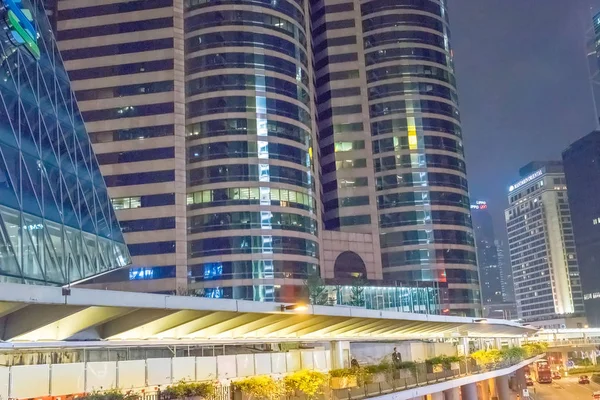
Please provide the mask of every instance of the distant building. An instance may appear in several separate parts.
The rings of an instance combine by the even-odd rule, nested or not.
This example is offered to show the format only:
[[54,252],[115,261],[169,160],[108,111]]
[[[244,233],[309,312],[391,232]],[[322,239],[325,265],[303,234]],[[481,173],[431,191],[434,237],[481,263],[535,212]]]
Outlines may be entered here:
[[521,179],[509,187],[508,194],[509,206],[506,210],[505,214],[518,315],[525,321],[547,320],[582,315],[584,311],[580,280],[565,179],[562,164],[558,162],[534,162],[521,169]]
[[495,244],[497,252],[498,266],[500,270],[500,282],[501,284],[503,301],[506,303],[514,303],[515,299],[514,286],[512,270],[510,263],[510,258],[507,253],[505,248],[506,242],[499,240],[495,240]]
[[488,204],[484,201],[476,201],[471,206],[471,212],[477,252],[477,260],[479,269],[482,299],[482,305],[502,303],[503,301],[501,281],[501,271],[499,267],[497,248],[495,242],[495,236],[492,218],[488,210]]
[[570,207],[578,261],[582,284],[584,303],[589,324],[596,327],[600,326],[600,202],[597,198],[600,194],[600,131],[594,131],[575,142],[564,151],[562,155],[568,187],[568,198]]

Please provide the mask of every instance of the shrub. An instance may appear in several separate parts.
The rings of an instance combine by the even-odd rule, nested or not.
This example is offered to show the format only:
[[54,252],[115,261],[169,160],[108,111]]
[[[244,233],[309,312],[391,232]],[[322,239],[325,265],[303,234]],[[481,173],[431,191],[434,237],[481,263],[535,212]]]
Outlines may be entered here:
[[285,389],[283,384],[280,380],[276,380],[269,376],[256,376],[248,378],[233,383],[234,389],[244,393],[254,400],[269,400],[278,399],[284,395],[285,395]]
[[474,352],[469,356],[476,361],[478,365],[488,365],[496,363],[500,361],[502,357],[500,350],[494,349],[488,350],[479,350]]
[[338,378],[342,378],[346,377],[355,376],[357,375],[357,371],[356,369],[346,368],[340,368],[338,369],[334,369],[330,370],[329,374],[331,377]]
[[522,346],[522,347],[526,352],[527,358],[528,358],[544,353],[547,349],[548,346],[547,343],[539,343],[535,342],[537,343],[527,343]]
[[173,385],[167,387],[163,392],[166,397],[172,399],[179,399],[191,397],[199,397],[208,398],[214,395],[215,391],[215,387],[212,383],[204,382],[189,382],[181,381]]
[[526,358],[527,358],[527,352],[524,348],[520,347],[511,347],[513,348],[504,349],[500,352],[503,360],[513,363],[521,361]]
[[104,391],[100,392],[101,391],[95,391],[84,396],[79,399],[86,400],[138,400],[140,396],[133,394],[130,392],[124,393],[118,389],[115,388]]
[[323,392],[323,388],[327,381],[327,375],[318,371],[306,370],[301,370],[285,377],[284,380],[285,387],[288,394],[292,395],[297,391],[303,392],[308,399],[312,399]]
[[405,361],[398,364],[397,365],[397,369],[400,370],[408,370],[413,374],[411,375],[415,376],[417,372],[417,363],[412,361]]

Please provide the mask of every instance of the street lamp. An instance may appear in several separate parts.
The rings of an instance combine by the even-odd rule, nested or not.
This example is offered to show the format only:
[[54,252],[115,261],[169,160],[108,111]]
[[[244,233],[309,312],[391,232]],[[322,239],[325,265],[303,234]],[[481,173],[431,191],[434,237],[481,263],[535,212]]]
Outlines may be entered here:
[[290,311],[306,311],[308,308],[309,307],[304,304],[299,304],[285,305],[283,304],[279,307],[281,308],[281,312]]

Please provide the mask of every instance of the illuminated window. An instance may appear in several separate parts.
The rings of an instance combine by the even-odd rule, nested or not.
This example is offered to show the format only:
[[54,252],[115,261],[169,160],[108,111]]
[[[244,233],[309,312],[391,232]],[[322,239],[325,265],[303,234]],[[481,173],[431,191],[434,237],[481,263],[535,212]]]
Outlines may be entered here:
[[114,209],[117,210],[123,209],[140,208],[141,206],[141,197],[137,196],[138,197],[133,197],[119,198],[111,199]]
[[342,152],[356,150],[365,148],[365,142],[361,140],[357,140],[359,141],[336,142],[334,145],[335,152]]

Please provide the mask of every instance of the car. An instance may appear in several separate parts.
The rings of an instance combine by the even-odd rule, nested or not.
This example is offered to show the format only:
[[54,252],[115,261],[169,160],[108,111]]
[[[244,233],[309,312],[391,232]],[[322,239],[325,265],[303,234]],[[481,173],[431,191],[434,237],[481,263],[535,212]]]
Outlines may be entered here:
[[600,400],[600,391],[596,391],[592,394],[592,398],[595,400]]
[[552,379],[554,380],[558,380],[561,379],[561,374],[558,372],[554,372],[552,375]]
[[529,377],[527,377],[526,380],[526,386],[533,386],[534,384],[533,380]]
[[579,378],[578,383],[581,384],[590,384],[590,381],[588,376],[586,375],[581,375]]

